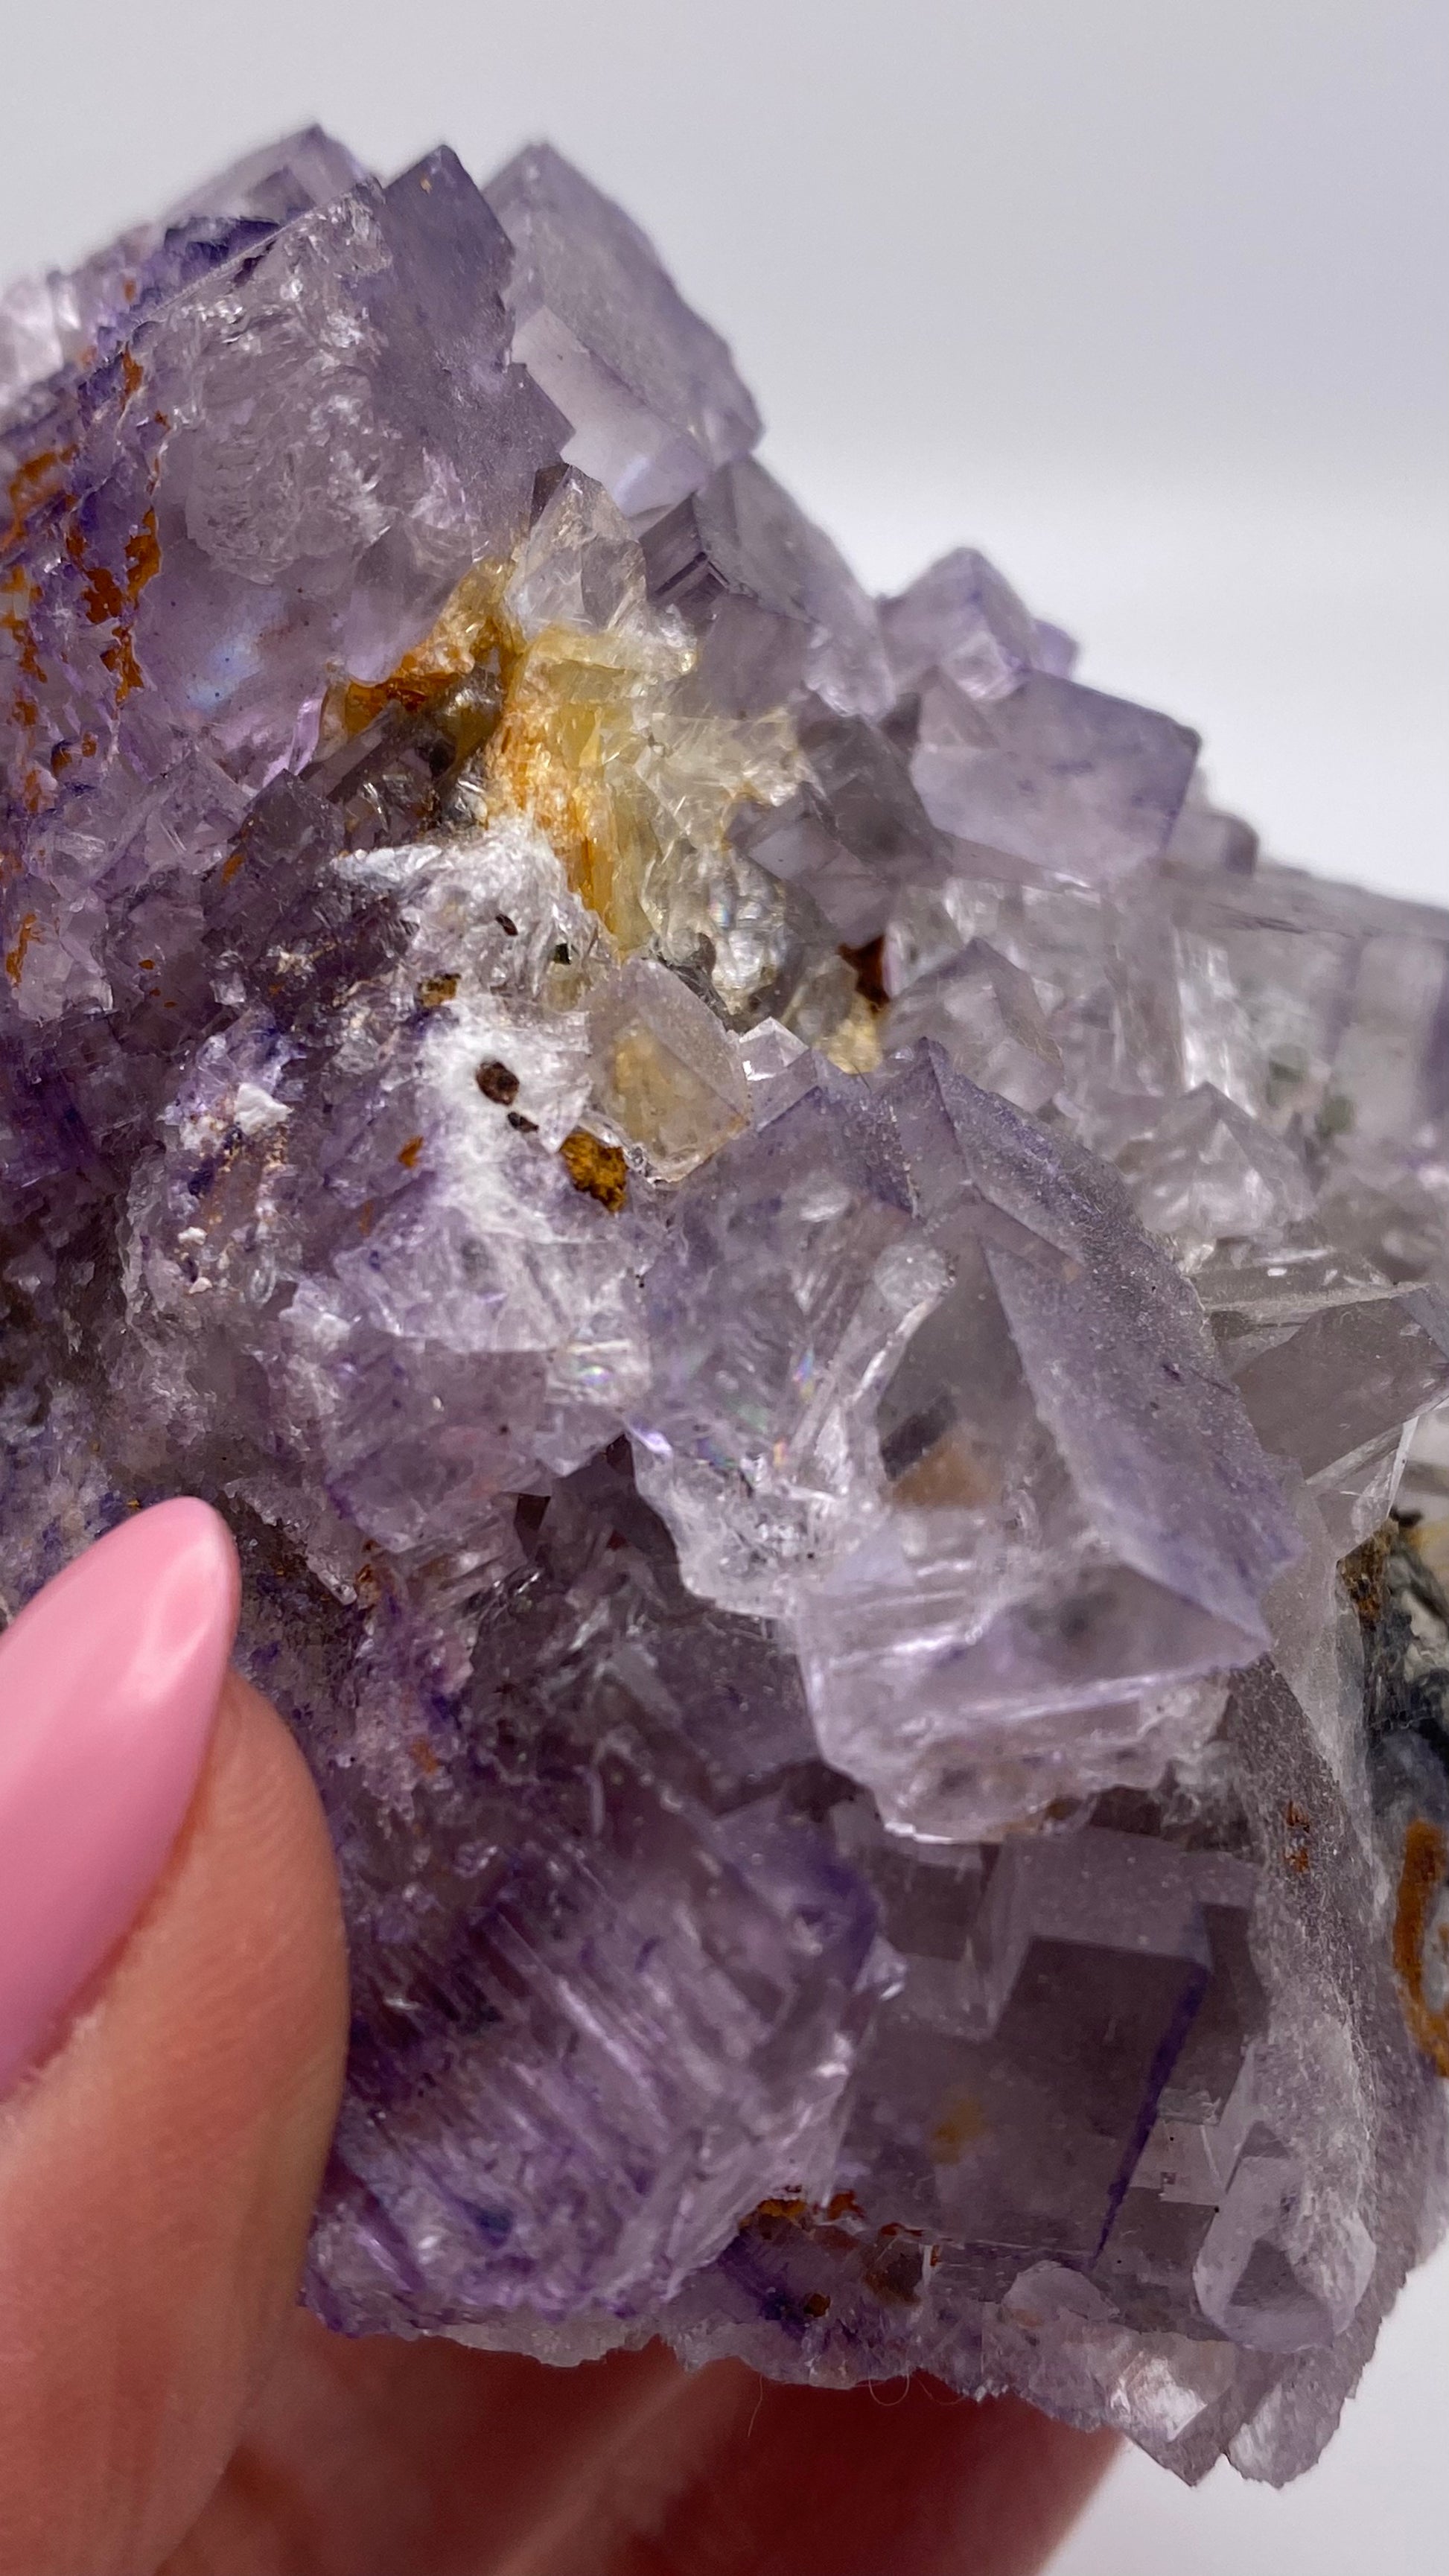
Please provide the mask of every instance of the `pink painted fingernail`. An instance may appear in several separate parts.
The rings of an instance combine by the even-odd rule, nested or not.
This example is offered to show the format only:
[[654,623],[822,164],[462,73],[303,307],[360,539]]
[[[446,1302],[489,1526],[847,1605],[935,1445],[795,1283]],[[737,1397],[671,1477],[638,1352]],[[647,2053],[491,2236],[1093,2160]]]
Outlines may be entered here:
[[181,1498],[148,1509],[102,1538],[38,1593],[0,1638],[0,2092],[45,2043],[65,2011],[133,1920],[161,1871],[187,1809],[200,1771],[234,1634],[238,1603],[238,1569],[232,1541],[221,1518],[199,1501]]

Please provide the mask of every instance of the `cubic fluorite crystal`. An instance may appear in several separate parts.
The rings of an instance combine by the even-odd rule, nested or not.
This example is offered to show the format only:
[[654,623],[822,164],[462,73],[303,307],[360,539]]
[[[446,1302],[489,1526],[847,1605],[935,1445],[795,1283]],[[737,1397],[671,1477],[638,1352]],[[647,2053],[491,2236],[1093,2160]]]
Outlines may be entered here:
[[202,1492],[230,1518],[246,1567],[243,1661],[296,1725],[333,1822],[353,1942],[356,2016],[349,2086],[312,2251],[309,2297],[340,2328],[446,2333],[562,2360],[651,2337],[827,2384],[925,2366],[962,2391],[1012,2386],[1074,2421],[1113,2423],[1188,2478],[1219,2456],[1278,2481],[1313,2459],[1442,2207],[1449,2034],[1449,1608],[1433,1569],[1449,1459],[1449,917],[1277,867],[1206,797],[1183,726],[1075,681],[1072,646],[969,549],[878,603],[752,453],[760,422],[722,341],[684,306],[642,234],[550,149],[526,150],[481,193],[446,151],[383,188],[316,132],[264,151],[71,275],[13,290],[0,319],[0,630],[5,1597],[11,1609],[90,1535],[162,1492]]

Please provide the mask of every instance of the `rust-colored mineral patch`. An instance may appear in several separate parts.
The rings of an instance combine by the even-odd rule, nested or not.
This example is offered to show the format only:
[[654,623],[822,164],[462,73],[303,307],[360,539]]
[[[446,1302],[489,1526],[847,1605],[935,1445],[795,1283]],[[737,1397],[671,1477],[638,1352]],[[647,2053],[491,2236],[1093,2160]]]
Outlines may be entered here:
[[1393,1960],[1405,2017],[1412,2038],[1442,2076],[1449,2077],[1449,2007],[1432,2008],[1425,1993],[1425,1947],[1434,1906],[1449,1869],[1449,1839],[1442,1828],[1423,1818],[1414,1818],[1408,1827],[1398,1891],[1393,1936]]
[[617,1213],[625,1205],[628,1176],[627,1160],[622,1150],[603,1141],[586,1129],[576,1127],[563,1140],[559,1152],[575,1188],[593,1197],[611,1213]]
[[1372,1629],[1383,1614],[1383,1585],[1392,1543],[1390,1530],[1381,1527],[1340,1562],[1340,1574],[1361,1626]]
[[37,916],[33,911],[25,913],[18,927],[14,943],[5,953],[3,962],[6,974],[14,987],[19,987],[30,944],[36,930]]

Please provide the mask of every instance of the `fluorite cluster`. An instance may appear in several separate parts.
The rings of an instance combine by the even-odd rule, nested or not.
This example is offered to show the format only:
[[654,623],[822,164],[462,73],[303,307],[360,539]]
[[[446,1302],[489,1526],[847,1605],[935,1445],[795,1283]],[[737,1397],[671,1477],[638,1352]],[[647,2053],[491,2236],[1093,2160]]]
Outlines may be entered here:
[[1073,2421],[1114,2423],[1188,2478],[1220,2455],[1279,2481],[1316,2455],[1441,2207],[1449,2022],[1449,1608],[1432,1568],[1449,1452],[1449,917],[1274,866],[1204,794],[1190,732],[1073,678],[1073,646],[970,549],[878,602],[754,455],[760,420],[722,341],[682,303],[644,236],[549,148],[528,148],[481,191],[445,150],[383,187],[315,131],[256,156],[71,274],[12,290],[0,320],[0,571],[4,1592],[11,1608],[93,1532],[166,1491],[211,1496],[245,1561],[244,1663],[296,1725],[333,1822],[354,1949],[351,2076],[312,2251],[309,2298],[338,2327],[444,2333],[564,2360],[651,2337],[825,2384],[925,2367],[962,2392],[1012,2386]]

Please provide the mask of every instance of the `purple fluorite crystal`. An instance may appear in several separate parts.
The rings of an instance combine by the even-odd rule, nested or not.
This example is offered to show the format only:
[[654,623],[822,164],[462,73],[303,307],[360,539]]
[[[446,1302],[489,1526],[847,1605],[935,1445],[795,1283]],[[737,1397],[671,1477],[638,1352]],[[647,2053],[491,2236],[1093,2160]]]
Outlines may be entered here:
[[528,149],[480,193],[446,151],[383,188],[316,132],[258,155],[76,272],[13,290],[0,309],[0,566],[3,1591],[11,1609],[91,1534],[178,1485],[217,1501],[246,1565],[242,1659],[296,1725],[331,1817],[354,1940],[352,2072],[313,2246],[310,2298],[339,2327],[443,2332],[565,2359],[652,2336],[830,2384],[917,2366],[1121,2428],[1188,2477],[1220,2455],[1280,2480],[1315,2456],[1439,2210],[1449,2034],[1449,1607],[1432,1571],[1449,1438],[1449,917],[1260,864],[1251,832],[1207,803],[1183,727],[1075,682],[1072,646],[969,549],[879,603],[751,453],[760,423],[723,343],[683,304],[643,235],[548,148]]

